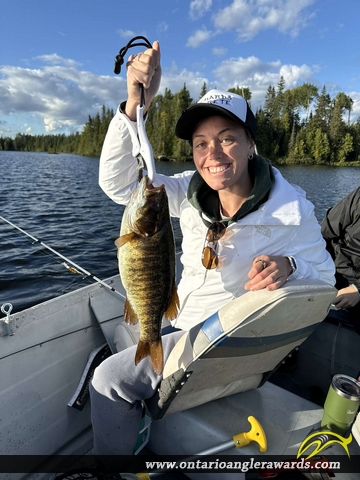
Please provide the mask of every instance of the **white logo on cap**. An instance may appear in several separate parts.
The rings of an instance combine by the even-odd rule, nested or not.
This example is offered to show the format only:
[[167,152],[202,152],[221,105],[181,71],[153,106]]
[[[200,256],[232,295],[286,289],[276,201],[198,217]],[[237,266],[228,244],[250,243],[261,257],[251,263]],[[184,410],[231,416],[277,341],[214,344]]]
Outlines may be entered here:
[[208,97],[204,98],[204,103],[209,103],[222,106],[226,105],[230,105],[231,107],[233,98],[231,95],[216,94],[214,95],[209,95]]

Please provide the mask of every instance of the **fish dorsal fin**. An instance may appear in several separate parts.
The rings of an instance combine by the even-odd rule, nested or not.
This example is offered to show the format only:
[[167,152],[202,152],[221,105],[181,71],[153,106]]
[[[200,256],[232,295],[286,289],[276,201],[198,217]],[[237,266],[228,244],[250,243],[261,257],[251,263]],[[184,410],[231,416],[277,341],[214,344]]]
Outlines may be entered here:
[[124,306],[124,318],[125,322],[129,324],[134,325],[138,323],[138,319],[137,315],[134,311],[128,299],[129,298],[126,298]]
[[172,292],[172,296],[168,306],[164,314],[165,318],[170,321],[170,320],[174,320],[177,317],[180,304],[179,305],[179,300],[176,287],[175,282],[173,283]]
[[126,243],[132,240],[137,236],[136,233],[132,232],[131,233],[120,236],[115,242],[115,245],[119,248],[120,248]]

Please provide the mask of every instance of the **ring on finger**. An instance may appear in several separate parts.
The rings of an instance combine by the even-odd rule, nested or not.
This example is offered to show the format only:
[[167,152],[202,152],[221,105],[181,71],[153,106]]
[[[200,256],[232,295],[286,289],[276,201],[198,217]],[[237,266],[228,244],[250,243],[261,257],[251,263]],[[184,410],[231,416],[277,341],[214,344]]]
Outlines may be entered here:
[[261,262],[260,263],[262,264],[263,268],[263,269],[267,268],[268,265],[266,261],[262,259],[258,259],[255,263]]

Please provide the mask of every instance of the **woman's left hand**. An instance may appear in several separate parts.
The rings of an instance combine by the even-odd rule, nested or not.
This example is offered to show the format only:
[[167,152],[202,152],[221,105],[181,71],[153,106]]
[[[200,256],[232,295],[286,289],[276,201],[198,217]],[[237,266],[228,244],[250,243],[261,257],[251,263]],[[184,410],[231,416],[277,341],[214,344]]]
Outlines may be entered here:
[[265,288],[270,291],[280,288],[287,280],[292,270],[289,262],[287,258],[282,256],[276,256],[260,255],[254,258],[252,266],[248,274],[250,281],[245,285],[245,289],[252,291],[260,290]]

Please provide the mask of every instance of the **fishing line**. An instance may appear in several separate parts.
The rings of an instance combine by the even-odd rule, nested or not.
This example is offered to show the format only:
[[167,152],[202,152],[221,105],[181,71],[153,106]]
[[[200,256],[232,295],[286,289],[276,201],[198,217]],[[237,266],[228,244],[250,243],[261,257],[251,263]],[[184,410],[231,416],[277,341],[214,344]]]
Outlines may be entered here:
[[83,268],[68,258],[64,256],[51,247],[24,230],[10,221],[6,219],[0,215],[0,219],[33,240],[33,244],[37,243],[43,246],[47,250],[51,252],[63,260],[62,265],[72,273],[82,273],[91,278],[98,283],[103,286],[109,289],[123,298],[124,298],[124,295],[111,286]]

